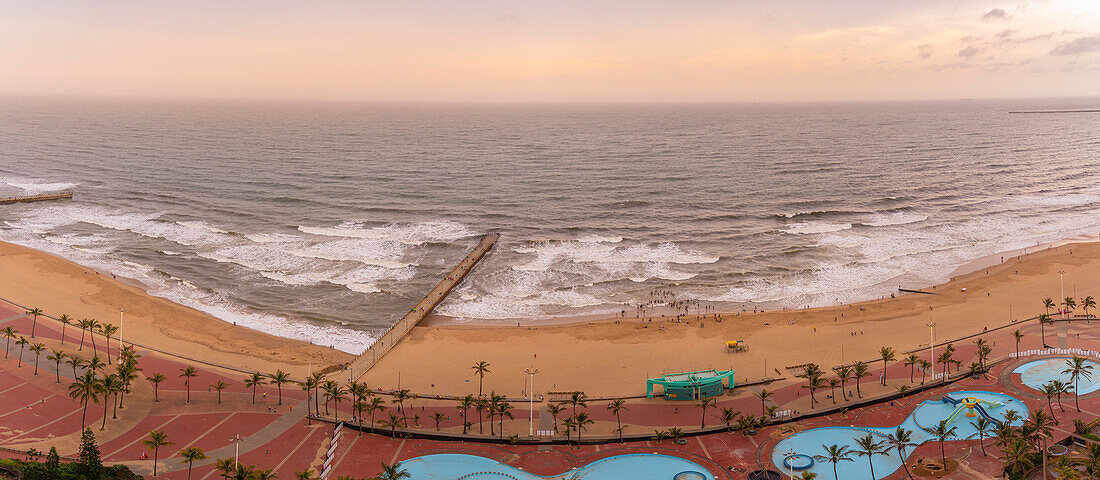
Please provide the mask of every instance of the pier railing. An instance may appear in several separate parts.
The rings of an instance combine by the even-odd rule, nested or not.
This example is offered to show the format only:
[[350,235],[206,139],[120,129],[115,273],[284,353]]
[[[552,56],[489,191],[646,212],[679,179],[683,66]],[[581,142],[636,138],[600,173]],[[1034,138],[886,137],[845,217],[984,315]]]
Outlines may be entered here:
[[20,203],[25,203],[64,199],[71,199],[73,196],[73,192],[69,191],[62,191],[64,192],[59,192],[26,196],[13,196],[0,198],[0,205],[4,205]]
[[434,288],[397,322],[382,334],[376,342],[349,365],[349,377],[357,379],[367,372],[387,353],[414,327],[428,315],[464,279],[473,268],[489,251],[499,239],[499,233],[491,233],[484,236],[473,250]]

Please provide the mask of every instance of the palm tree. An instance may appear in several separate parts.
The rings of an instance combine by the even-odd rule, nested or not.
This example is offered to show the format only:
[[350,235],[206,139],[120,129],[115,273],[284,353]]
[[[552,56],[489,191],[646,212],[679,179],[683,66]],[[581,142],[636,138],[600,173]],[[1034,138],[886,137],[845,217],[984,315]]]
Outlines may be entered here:
[[390,401],[399,405],[398,413],[404,414],[403,407],[403,402],[411,399],[410,390],[406,389],[400,389],[393,392],[393,399]]
[[505,416],[511,419],[514,419],[514,415],[511,410],[513,408],[511,404],[504,400],[503,395],[496,406],[496,413],[499,419],[499,433],[501,442],[503,442],[504,435],[503,428],[503,421]]
[[1096,308],[1096,302],[1092,296],[1087,296],[1081,299],[1081,306],[1085,313],[1085,317],[1089,319],[1088,308]]
[[39,308],[35,307],[27,311],[26,315],[32,315],[33,319],[32,321],[32,325],[31,338],[35,338],[35,332],[37,321],[37,317],[43,314],[43,311]]
[[108,364],[112,363],[111,362],[110,345],[110,339],[114,334],[118,332],[119,327],[109,323],[104,323],[101,327],[101,331],[105,338],[105,354],[108,359]]
[[713,398],[704,398],[697,404],[701,409],[701,429],[705,429],[705,413],[707,408],[715,406],[717,404]]
[[824,381],[821,375],[820,371],[814,373],[807,378],[808,384],[801,387],[810,390],[811,405],[810,408],[813,409],[816,401],[814,395],[816,391],[824,386]]
[[311,408],[310,400],[311,396],[311,393],[319,387],[319,380],[317,377],[310,375],[302,384],[302,388],[306,393],[307,416],[309,415]]
[[840,383],[840,387],[842,391],[842,398],[845,402],[848,400],[846,392],[845,382],[852,378],[852,367],[849,365],[845,365],[840,367],[834,368],[834,371]]
[[922,429],[929,434],[936,438],[940,444],[941,456],[944,468],[946,468],[946,456],[944,448],[944,441],[950,438],[955,438],[957,427],[954,426],[948,427],[946,419],[939,422],[935,427]]
[[187,478],[191,479],[191,471],[193,462],[197,460],[202,460],[207,458],[203,449],[199,447],[189,447],[179,451],[179,454],[182,459],[179,463],[188,463],[188,474]]
[[621,411],[630,409],[626,405],[625,399],[613,399],[608,405],[607,408],[616,418],[617,424],[617,428],[620,438],[620,443],[623,443],[622,426],[620,415]]
[[394,413],[390,413],[389,419],[383,420],[380,424],[383,428],[387,428],[391,430],[391,437],[394,438],[396,437],[396,428],[401,427],[405,419],[401,417]]
[[[380,411],[384,412],[386,408],[383,399],[376,397],[372,397],[370,401],[366,406],[367,411],[371,416],[371,427],[374,428],[375,418],[375,413]],[[465,432],[465,426],[464,428],[464,434]]]
[[263,375],[259,373],[253,373],[251,377],[247,378],[244,382],[247,387],[252,389],[252,403],[255,404],[256,402],[256,391],[257,387],[265,384],[266,383],[265,379]]
[[1065,311],[1067,314],[1072,312],[1075,308],[1077,306],[1076,302],[1073,297],[1065,297],[1062,304],[1065,308]]
[[735,421],[739,414],[739,412],[737,412],[731,408],[720,408],[720,418],[727,427],[727,432],[732,432],[731,424]]
[[753,392],[753,395],[761,401],[762,413],[766,411],[766,403],[773,396],[773,392],[769,392],[768,390],[762,388],[759,392]]
[[99,403],[99,395],[101,391],[101,381],[95,374],[89,371],[85,371],[84,375],[77,377],[68,389],[70,397],[83,403],[82,424],[82,432],[85,428],[87,407],[89,402]]
[[580,412],[574,416],[573,420],[574,420],[573,424],[575,429],[577,433],[577,442],[579,443],[581,439],[582,431],[586,429],[590,425],[594,424],[594,420],[591,420],[586,412]]
[[886,455],[886,449],[883,442],[875,442],[874,435],[869,433],[864,437],[856,438],[856,442],[859,448],[852,451],[859,456],[867,456],[870,468],[871,478],[876,478],[874,473],[872,457],[876,455]]
[[553,428],[554,432],[558,432],[558,416],[564,411],[565,407],[564,403],[559,403],[549,402],[546,408],[548,413],[552,415],[553,424]]
[[888,362],[895,360],[895,352],[893,348],[886,346],[882,346],[879,351],[880,357],[884,363],[884,369],[882,375],[882,380],[881,385],[886,386],[887,376],[888,378],[887,371]]
[[1042,385],[1042,389],[1048,401],[1048,407],[1051,413],[1051,415],[1055,420],[1056,423],[1058,423],[1057,419],[1052,407],[1052,400],[1060,394],[1060,390],[1058,386],[1055,385],[1054,381],[1051,381]]
[[582,392],[575,391],[571,393],[570,400],[569,398],[568,402],[572,407],[573,412],[573,416],[576,417],[578,407],[587,408],[587,395]]
[[106,366],[98,356],[93,356],[92,358],[84,363],[85,368],[95,373],[96,373],[105,368]]
[[929,361],[921,359],[919,363],[919,366],[922,371],[922,380],[921,384],[923,385],[925,383],[926,375],[928,371],[931,367],[931,363]]
[[59,374],[60,368],[60,363],[65,360],[68,356],[67,354],[60,350],[51,350],[49,355],[47,357],[47,361],[55,361],[55,367],[56,383],[61,383]]
[[913,383],[914,378],[915,368],[919,363],[920,357],[915,353],[909,353],[903,360],[903,366],[909,366],[911,370],[910,375],[910,383]]
[[20,348],[17,364],[17,368],[21,368],[22,362],[21,358],[25,347],[30,343],[24,336],[20,336],[16,343]]
[[99,328],[101,324],[97,320],[93,319],[89,319],[88,322],[89,338],[91,342],[93,349],[93,355],[98,355],[97,348],[95,343],[94,334]]
[[825,455],[815,456],[816,460],[832,463],[834,472],[834,479],[839,480],[839,477],[837,473],[837,464],[841,461],[854,461],[851,457],[852,453],[847,446],[841,446],[834,444],[832,445],[821,445],[825,452]]
[[179,370],[181,370],[179,377],[185,378],[186,398],[186,404],[190,404],[190,395],[189,384],[191,378],[197,376],[197,370],[192,366],[188,366]]
[[1051,321],[1049,314],[1041,314],[1038,316],[1038,320],[1041,326],[1041,339],[1043,347],[1046,349],[1047,345],[1045,341],[1045,325]]
[[1019,354],[1019,345],[1021,340],[1024,336],[1025,335],[1021,333],[1019,329],[1015,330],[1013,334],[1015,339],[1015,347],[1016,355],[1018,358]]
[[217,391],[218,400],[218,404],[222,404],[222,391],[229,386],[223,381],[219,381],[208,386]]
[[8,352],[10,349],[10,341],[17,336],[17,332],[13,327],[9,326],[0,331],[0,335],[4,336],[6,340],[5,351],[5,359],[9,358],[8,357]]
[[1072,391],[1072,385],[1067,382],[1062,381],[1057,379],[1052,381],[1057,396],[1056,398],[1059,405],[1060,412],[1064,413],[1065,412],[1063,404],[1061,401],[1061,394],[1068,394],[1071,389]]
[[166,376],[160,373],[155,373],[147,379],[154,385],[155,401],[159,403],[159,384],[166,380]]
[[77,368],[82,366],[85,364],[81,358],[74,355],[70,355],[64,360],[66,364],[73,368],[73,377],[76,378],[77,376]]
[[290,381],[289,374],[281,370],[277,369],[275,373],[270,376],[270,383],[275,384],[278,390],[278,405],[282,405],[281,390],[281,385]]
[[408,471],[401,468],[401,462],[397,462],[391,465],[383,462],[382,465],[382,471],[378,477],[378,480],[399,480],[405,478],[412,478]]
[[58,319],[62,324],[61,340],[61,344],[64,345],[65,339],[65,332],[66,326],[73,324],[73,319],[66,314],[61,314]]
[[439,411],[433,413],[432,417],[437,431],[440,431],[440,425],[442,421],[446,419],[446,414]]
[[1049,315],[1050,311],[1050,309],[1055,307],[1056,306],[1053,300],[1049,297],[1043,299],[1044,308],[1046,309],[1046,314]]
[[[295,472],[295,480],[318,480],[309,469]],[[341,478],[337,480],[342,480],[343,477],[339,477]]]
[[984,446],[984,439],[985,435],[993,430],[994,425],[986,416],[980,416],[974,421],[969,423],[976,429],[979,434],[979,439],[983,455],[983,456],[987,456]]
[[870,375],[869,370],[866,364],[861,361],[857,361],[853,366],[853,375],[856,380],[857,386],[857,397],[862,398],[860,387],[860,381],[861,379]]
[[472,368],[477,376],[479,376],[479,397],[483,396],[483,381],[485,374],[492,372],[489,369],[490,363],[483,361],[478,361]]
[[153,476],[157,476],[157,464],[160,447],[173,445],[173,442],[167,440],[167,435],[162,431],[155,431],[150,432],[150,438],[141,442],[146,446],[146,448],[154,451],[154,463]]
[[214,469],[221,472],[221,476],[225,479],[228,479],[236,473],[237,471],[242,470],[243,465],[234,461],[236,460],[232,458],[227,458],[216,460]]
[[339,411],[339,402],[344,399],[347,392],[344,388],[334,382],[332,382],[326,385],[325,393],[327,400],[329,399],[333,401],[334,405],[334,418],[338,423]]
[[35,343],[29,347],[31,351],[35,354],[35,366],[34,375],[38,375],[38,362],[41,354],[46,348],[43,343]]
[[[102,421],[101,430],[104,430],[107,417],[107,410],[109,406],[108,399],[109,401],[114,394],[117,399],[117,394],[121,389],[121,383],[116,375],[105,375],[100,384],[101,392],[104,396],[104,412]],[[115,417],[117,420],[117,409],[115,412]],[[117,402],[113,403],[118,407],[117,406]]]
[[1004,458],[1003,456],[1004,463],[1008,466],[1008,470],[1014,474],[1019,475],[1032,469],[1036,466],[1033,457],[1033,445],[1028,441],[1019,437],[1011,437],[1003,450]]
[[1091,363],[1088,363],[1086,359],[1075,355],[1066,362],[1068,368],[1062,371],[1062,374],[1069,374],[1074,386],[1075,404],[1077,411],[1081,412],[1078,399],[1079,395],[1079,390],[1078,385],[1081,378],[1088,380],[1092,379],[1092,371],[1094,367]]
[[836,404],[835,395],[835,390],[840,384],[839,378],[831,378],[827,381],[830,388],[830,396],[832,399],[832,403]]
[[912,431],[905,429],[899,425],[896,429],[895,433],[888,435],[888,439],[887,441],[897,452],[902,466],[905,467],[906,475],[910,478],[912,478],[905,461],[905,449],[908,447],[914,447],[918,445],[912,442]]

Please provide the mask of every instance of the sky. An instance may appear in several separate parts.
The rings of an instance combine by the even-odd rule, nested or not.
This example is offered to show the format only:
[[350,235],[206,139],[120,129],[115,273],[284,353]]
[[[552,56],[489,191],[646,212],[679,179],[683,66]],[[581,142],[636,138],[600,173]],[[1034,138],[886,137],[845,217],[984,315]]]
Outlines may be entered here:
[[899,100],[1100,95],[1100,0],[911,1],[876,0],[778,1],[417,1],[111,1],[0,0],[0,94],[410,102],[733,102]]

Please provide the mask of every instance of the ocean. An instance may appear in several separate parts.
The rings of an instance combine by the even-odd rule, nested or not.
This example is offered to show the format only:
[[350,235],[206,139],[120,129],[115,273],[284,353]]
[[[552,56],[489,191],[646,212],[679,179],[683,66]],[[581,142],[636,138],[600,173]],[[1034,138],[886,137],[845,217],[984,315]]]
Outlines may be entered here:
[[874,103],[683,105],[479,105],[317,104],[284,102],[7,98],[0,105],[0,197],[73,189],[75,200],[0,207],[0,239],[49,252],[145,284],[151,293],[247,326],[282,336],[319,339],[356,354],[420,299],[488,231],[502,233],[498,246],[437,311],[460,321],[508,321],[611,314],[657,299],[689,300],[722,311],[823,306],[869,299],[944,281],[959,266],[979,257],[1100,230],[1100,114],[1009,114],[1012,110],[1097,108],[1098,98]]

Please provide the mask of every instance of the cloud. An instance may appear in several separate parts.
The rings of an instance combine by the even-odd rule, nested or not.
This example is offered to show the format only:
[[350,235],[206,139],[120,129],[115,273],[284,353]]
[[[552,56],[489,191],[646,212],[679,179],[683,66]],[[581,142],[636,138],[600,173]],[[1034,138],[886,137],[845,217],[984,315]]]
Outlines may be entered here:
[[1100,35],[1095,35],[1090,37],[1083,37],[1075,39],[1069,42],[1062,43],[1049,52],[1052,55],[1057,55],[1061,56],[1082,54],[1096,51],[1100,51]]
[[957,55],[962,58],[968,58],[972,57],[976,55],[980,52],[980,48],[972,46],[969,46],[959,51]]
[[921,59],[926,59],[931,57],[934,52],[934,47],[930,44],[923,44],[925,45],[920,45],[916,47],[918,54]]
[[1018,33],[1018,30],[1007,29],[1002,31],[995,35],[995,37],[1003,39],[1010,37]]
[[980,17],[980,20],[985,21],[1006,21],[1011,18],[1006,12],[1006,11],[1000,8],[995,8]]

